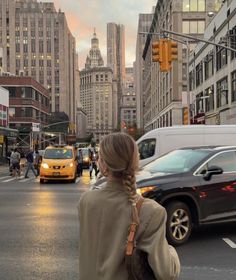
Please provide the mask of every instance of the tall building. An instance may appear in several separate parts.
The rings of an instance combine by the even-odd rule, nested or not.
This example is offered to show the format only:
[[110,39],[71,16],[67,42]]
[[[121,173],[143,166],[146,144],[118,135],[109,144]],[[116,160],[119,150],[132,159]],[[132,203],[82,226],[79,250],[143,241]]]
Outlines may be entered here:
[[188,41],[184,38],[176,36],[170,35],[166,31],[165,35],[178,40],[178,61],[172,62],[172,69],[168,72],[160,72],[160,67],[158,62],[152,62],[152,42],[157,41],[160,37],[160,29],[172,31],[182,34],[191,35],[197,37],[203,37],[205,28],[212,19],[210,16],[213,12],[217,12],[219,8],[220,0],[201,0],[189,1],[191,0],[181,1],[168,0],[166,1],[158,0],[156,6],[155,11],[149,33],[146,40],[143,55],[144,62],[143,85],[143,111],[144,127],[145,131],[151,130],[158,127],[169,126],[183,124],[183,111],[182,96],[188,92],[187,85],[187,68],[188,55],[196,46],[196,42]]
[[50,106],[52,112],[65,112],[69,117],[71,121],[75,123],[76,119],[76,107],[78,95],[76,84],[78,64],[75,39],[72,35],[68,27],[66,18],[64,13],[56,10],[53,3],[44,3],[33,0],[1,0],[0,5],[0,48],[3,47],[3,54],[2,67],[5,72],[9,72],[21,76],[30,76],[47,88],[50,94]]
[[122,93],[124,89],[125,71],[125,28],[123,24],[118,25],[114,23],[108,23],[107,26],[107,66],[111,68],[113,72],[113,79],[117,81],[117,86],[118,108],[118,126],[121,122],[121,103]]
[[126,67],[126,73],[124,91],[122,96],[121,113],[121,130],[124,131],[128,132],[132,134],[136,128],[136,95],[134,87],[134,68],[132,67]]
[[154,10],[153,13],[147,14],[139,14],[138,27],[136,43],[136,50],[135,67],[134,69],[135,73],[134,78],[135,76],[135,90],[136,94],[137,114],[137,128],[143,130],[143,103],[144,103],[142,91],[143,85],[143,62],[142,55],[145,44],[147,37],[148,32],[149,32],[152,21]]
[[103,60],[100,52],[99,45],[99,41],[94,30],[93,38],[91,40],[91,48],[88,55],[86,59],[85,67],[80,73],[80,102],[84,110],[87,115],[87,132],[93,135],[94,141],[100,141],[103,136],[113,132],[117,125],[117,98],[116,83],[113,82],[113,73],[111,68],[104,66]]
[[[211,41],[220,45],[218,46],[213,45],[202,43],[204,42],[199,43],[190,57],[189,74],[190,92],[192,95],[192,103],[190,107],[191,119],[191,123],[195,124],[199,124],[203,123],[208,124],[234,124],[236,123],[236,1],[229,1],[224,3],[221,9],[214,17],[206,29],[204,36],[206,38],[211,38]],[[229,47],[235,50],[235,51],[226,50],[224,47]]]

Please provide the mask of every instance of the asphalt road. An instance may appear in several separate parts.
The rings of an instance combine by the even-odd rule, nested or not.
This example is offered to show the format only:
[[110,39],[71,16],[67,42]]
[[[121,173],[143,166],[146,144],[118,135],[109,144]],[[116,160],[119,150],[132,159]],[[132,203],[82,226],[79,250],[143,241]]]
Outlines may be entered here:
[[[7,280],[78,280],[78,233],[77,206],[80,195],[89,189],[89,175],[85,172],[83,178],[75,184],[65,183],[53,183],[40,185],[39,180],[32,177],[28,179],[21,178],[17,180],[7,176],[0,174],[0,280]],[[179,254],[182,267],[181,280],[232,280],[236,279],[236,247],[236,225],[232,223],[231,224],[206,227],[196,231],[188,243],[183,246],[176,248]],[[228,243],[223,240],[224,237]]]

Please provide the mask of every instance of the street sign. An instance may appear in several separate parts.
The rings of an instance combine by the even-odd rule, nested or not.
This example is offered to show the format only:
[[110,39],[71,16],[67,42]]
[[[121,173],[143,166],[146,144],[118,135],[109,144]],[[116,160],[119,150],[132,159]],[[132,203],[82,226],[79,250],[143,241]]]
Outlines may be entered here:
[[40,130],[40,123],[32,123],[32,131],[35,132],[39,132]]

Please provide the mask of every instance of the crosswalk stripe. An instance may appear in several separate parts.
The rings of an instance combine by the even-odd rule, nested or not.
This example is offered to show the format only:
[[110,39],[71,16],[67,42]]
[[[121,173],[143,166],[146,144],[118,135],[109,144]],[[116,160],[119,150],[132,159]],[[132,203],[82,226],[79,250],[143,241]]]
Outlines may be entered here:
[[15,178],[6,179],[8,180],[4,180],[1,182],[9,182],[15,180],[17,178],[13,177]]
[[0,180],[7,178],[8,178],[12,177],[9,175],[8,176],[0,177]]
[[33,178],[26,178],[22,180],[19,180],[20,184],[21,183],[31,180]]

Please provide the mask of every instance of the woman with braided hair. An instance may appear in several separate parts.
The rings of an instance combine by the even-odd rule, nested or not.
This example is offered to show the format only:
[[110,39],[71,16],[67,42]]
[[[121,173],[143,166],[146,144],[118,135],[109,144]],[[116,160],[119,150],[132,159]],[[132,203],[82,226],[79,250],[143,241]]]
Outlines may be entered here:
[[136,185],[135,174],[138,169],[139,163],[139,157],[137,145],[133,139],[128,135],[124,133],[114,133],[104,137],[100,144],[99,157],[98,163],[100,172],[107,178],[106,184],[103,188],[86,192],[81,198],[78,205],[79,221],[79,280],[130,280],[125,262],[125,254],[129,229],[132,217],[136,221],[139,226],[136,234],[137,248],[147,253],[149,264],[156,278],[161,280],[178,279],[180,268],[178,256],[174,248],[168,245],[165,235],[166,212],[164,208],[155,201],[148,199],[144,199],[139,215],[136,206],[136,202],[140,199],[136,192]]

